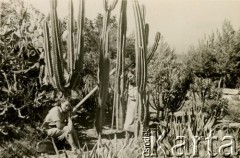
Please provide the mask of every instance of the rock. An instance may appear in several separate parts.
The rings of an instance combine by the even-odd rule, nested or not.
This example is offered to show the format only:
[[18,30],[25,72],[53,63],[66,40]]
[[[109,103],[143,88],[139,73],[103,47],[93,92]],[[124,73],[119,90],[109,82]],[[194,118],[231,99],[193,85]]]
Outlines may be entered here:
[[51,141],[49,140],[45,140],[43,141],[39,141],[41,142],[37,143],[37,147],[36,148],[37,152],[42,153],[52,154],[56,154],[54,147]]

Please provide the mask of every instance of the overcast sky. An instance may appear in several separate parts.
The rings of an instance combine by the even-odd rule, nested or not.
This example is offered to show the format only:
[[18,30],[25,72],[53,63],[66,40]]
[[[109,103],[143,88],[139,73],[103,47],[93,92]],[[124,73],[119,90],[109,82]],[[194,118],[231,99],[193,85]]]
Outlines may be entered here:
[[[152,42],[155,34],[158,30],[163,35],[165,40],[176,50],[176,53],[182,53],[187,51],[190,45],[198,43],[198,40],[204,36],[204,34],[208,35],[209,34],[217,29],[221,29],[224,19],[228,19],[236,30],[240,29],[240,0],[139,0],[141,4],[145,4],[146,8],[146,22],[148,22],[150,26],[150,37],[149,41]],[[86,4],[85,5],[86,9],[85,14],[87,18],[94,19],[98,13],[104,13],[103,8],[102,0],[85,0]],[[49,0],[25,0],[28,4],[32,4],[42,12],[46,15],[49,11]],[[134,25],[134,21],[132,9],[132,0],[128,0],[128,33],[133,32]],[[58,0],[58,13],[59,17],[63,17],[67,15],[67,0]],[[119,0],[117,6],[111,15],[118,15],[120,6]],[[75,11],[77,10],[78,0],[74,0]]]

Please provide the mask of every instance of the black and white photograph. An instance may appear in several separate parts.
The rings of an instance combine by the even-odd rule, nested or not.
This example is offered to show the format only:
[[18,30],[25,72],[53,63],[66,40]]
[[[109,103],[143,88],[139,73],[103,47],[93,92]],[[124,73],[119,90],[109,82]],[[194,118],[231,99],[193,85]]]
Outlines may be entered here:
[[240,0],[0,0],[0,158],[177,158],[225,158],[240,158]]

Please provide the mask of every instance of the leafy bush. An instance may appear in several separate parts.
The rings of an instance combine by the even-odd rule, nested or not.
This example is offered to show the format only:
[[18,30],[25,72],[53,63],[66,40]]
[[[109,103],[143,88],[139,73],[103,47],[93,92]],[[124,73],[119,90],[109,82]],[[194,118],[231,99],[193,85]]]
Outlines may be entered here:
[[24,128],[20,128],[12,127],[13,128],[8,127],[8,135],[3,137],[4,138],[8,137],[12,139],[9,142],[8,139],[4,139],[4,143],[1,143],[0,150],[0,158],[7,158],[12,157],[21,158],[24,156],[29,156],[27,157],[36,156],[39,154],[35,151],[35,148],[38,140],[43,138],[39,131],[36,130],[36,129],[29,126],[28,126]]
[[178,111],[184,104],[186,96],[192,82],[192,75],[190,71],[184,63],[177,61],[177,57],[174,52],[167,43],[162,40],[160,45],[160,49],[156,53],[149,65],[149,73],[151,86],[151,90],[153,102],[153,106],[154,105],[158,111],[163,111],[167,109],[172,112]]
[[207,104],[206,102],[207,107],[202,110],[206,111],[210,116],[215,116],[219,119],[221,119],[225,116],[229,114],[229,110],[228,105],[229,107],[228,101],[227,99],[222,98],[218,99],[208,100]]
[[229,115],[232,120],[238,122],[240,122],[240,118],[239,120],[240,116],[240,105],[239,107],[240,103],[239,101],[231,100],[233,101],[229,101],[229,106],[228,107],[229,111]]

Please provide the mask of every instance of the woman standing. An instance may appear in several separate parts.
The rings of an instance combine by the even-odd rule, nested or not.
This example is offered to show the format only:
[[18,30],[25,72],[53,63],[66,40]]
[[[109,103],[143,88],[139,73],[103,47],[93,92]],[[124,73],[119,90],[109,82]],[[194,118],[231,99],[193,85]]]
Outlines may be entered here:
[[134,125],[135,119],[135,115],[137,106],[136,99],[136,95],[137,89],[134,78],[133,79],[133,75],[128,77],[130,78],[130,80],[129,82],[128,97],[127,109],[125,122],[124,125],[124,129],[126,133],[126,144],[127,144],[130,137],[131,136],[133,135],[134,131],[135,123]]

